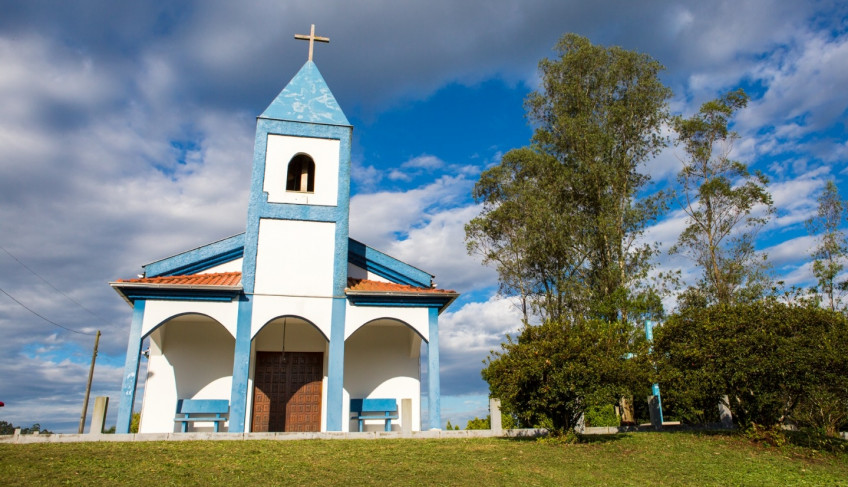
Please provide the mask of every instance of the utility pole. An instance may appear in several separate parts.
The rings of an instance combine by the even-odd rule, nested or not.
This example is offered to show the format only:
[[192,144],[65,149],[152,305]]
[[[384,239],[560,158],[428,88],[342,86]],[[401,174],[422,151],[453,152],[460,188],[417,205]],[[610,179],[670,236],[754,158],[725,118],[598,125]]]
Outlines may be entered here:
[[100,330],[97,330],[88,378],[87,385],[84,398],[84,402],[78,430],[78,434],[83,434],[85,424],[86,416],[94,370],[98,348],[99,340],[101,334]]

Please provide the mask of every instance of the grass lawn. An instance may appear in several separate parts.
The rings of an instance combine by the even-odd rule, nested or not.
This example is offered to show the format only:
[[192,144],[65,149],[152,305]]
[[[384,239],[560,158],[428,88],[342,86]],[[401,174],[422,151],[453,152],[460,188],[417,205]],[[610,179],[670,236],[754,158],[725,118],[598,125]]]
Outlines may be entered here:
[[299,485],[593,485],[703,485],[848,485],[848,453],[825,452],[798,446],[771,447],[753,444],[732,434],[676,433],[644,433],[589,437],[584,443],[570,445],[529,440],[492,439],[402,440],[215,441],[106,443],[30,444],[0,444],[0,478],[3,485],[150,485],[156,487],[168,485],[281,485],[285,483]]

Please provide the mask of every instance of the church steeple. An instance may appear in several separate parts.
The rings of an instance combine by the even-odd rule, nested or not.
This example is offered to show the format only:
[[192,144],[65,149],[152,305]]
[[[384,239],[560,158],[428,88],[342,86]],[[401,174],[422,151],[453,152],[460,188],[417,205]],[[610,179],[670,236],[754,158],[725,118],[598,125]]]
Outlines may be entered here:
[[310,61],[306,62],[296,75],[263,112],[260,118],[290,121],[345,126],[351,126],[314,62]]

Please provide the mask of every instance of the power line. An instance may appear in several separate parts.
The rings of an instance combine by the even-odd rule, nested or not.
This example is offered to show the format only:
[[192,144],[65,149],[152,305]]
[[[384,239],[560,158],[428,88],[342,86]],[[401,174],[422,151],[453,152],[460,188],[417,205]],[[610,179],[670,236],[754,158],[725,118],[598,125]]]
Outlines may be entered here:
[[62,325],[51,320],[38,313],[25,305],[20,301],[1,288],[0,287],[0,291],[7,296],[19,305],[38,317],[51,324],[71,332],[76,333],[81,335],[94,336],[94,333],[87,333],[75,330]]
[[108,325],[104,319],[83,305],[60,290],[46,279],[29,267],[5,248],[0,246],[1,249],[12,258],[31,273],[40,279],[54,290],[62,295],[69,300],[74,303],[94,317],[98,319],[103,325]]

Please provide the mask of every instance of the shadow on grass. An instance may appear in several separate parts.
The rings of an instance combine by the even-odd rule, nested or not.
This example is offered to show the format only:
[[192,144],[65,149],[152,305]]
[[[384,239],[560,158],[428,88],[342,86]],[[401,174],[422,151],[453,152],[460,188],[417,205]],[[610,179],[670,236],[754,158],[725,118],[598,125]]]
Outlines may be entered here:
[[818,433],[806,431],[786,431],[785,434],[787,439],[790,444],[810,449],[835,453],[839,453],[848,455],[848,440],[826,436]]

